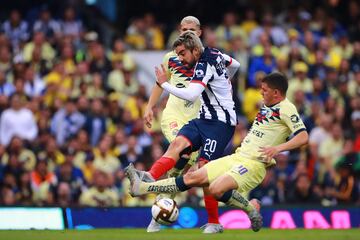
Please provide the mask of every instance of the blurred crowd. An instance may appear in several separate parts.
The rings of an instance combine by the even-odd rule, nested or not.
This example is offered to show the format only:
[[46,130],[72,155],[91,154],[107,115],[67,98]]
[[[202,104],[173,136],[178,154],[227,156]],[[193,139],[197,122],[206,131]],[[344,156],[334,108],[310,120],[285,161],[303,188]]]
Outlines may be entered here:
[[[124,168],[131,162],[139,169],[146,169],[163,154],[168,144],[161,132],[160,125],[161,114],[166,102],[166,95],[154,110],[155,118],[151,130],[145,127],[142,117],[148,98],[147,91],[137,78],[137,66],[127,50],[167,50],[178,33],[177,29],[166,35],[162,24],[157,22],[154,14],[149,13],[131,20],[123,37],[115,38],[111,47],[101,43],[99,33],[90,30],[72,7],[65,9],[61,18],[54,18],[48,8],[42,8],[34,22],[26,21],[18,10],[11,11],[7,19],[0,24],[0,204],[4,206],[98,206],[102,207],[121,206],[151,206],[155,196],[132,198],[127,194],[128,182],[124,177]],[[278,165],[269,169],[266,178],[260,186],[250,193],[250,197],[257,197],[264,205],[283,204],[320,204],[324,206],[332,206],[338,204],[360,204],[360,4],[356,1],[349,1],[346,22],[322,7],[312,9],[290,8],[276,14],[265,10],[260,16],[255,9],[249,8],[243,13],[226,12],[220,25],[202,25],[204,45],[218,48],[232,56],[242,64],[237,76],[232,80],[239,121],[235,134],[226,151],[230,154],[240,145],[261,105],[260,83],[265,74],[275,71],[283,72],[289,79],[288,98],[295,103],[310,135],[309,145],[305,148],[280,154],[276,157]],[[181,195],[179,202],[195,206],[202,205],[201,191],[194,189]]]

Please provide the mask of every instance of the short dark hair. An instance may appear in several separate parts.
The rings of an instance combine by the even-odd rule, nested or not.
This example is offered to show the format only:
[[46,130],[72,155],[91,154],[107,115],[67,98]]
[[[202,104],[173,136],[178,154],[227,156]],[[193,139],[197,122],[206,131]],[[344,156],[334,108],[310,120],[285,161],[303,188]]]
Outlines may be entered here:
[[270,88],[274,89],[279,90],[282,95],[285,96],[288,88],[288,81],[286,77],[286,76],[281,73],[277,72],[273,72],[265,76],[262,80],[262,82],[267,84]]

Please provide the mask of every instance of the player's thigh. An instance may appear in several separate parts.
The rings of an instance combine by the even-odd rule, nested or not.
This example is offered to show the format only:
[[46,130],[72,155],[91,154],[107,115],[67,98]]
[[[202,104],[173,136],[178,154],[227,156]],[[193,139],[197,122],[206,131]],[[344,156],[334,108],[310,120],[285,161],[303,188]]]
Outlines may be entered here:
[[210,161],[217,159],[223,156],[224,150],[231,139],[234,133],[235,128],[224,123],[219,121],[207,122],[203,124],[204,121],[198,125],[200,125],[202,140],[202,147],[199,158],[204,159]]
[[238,162],[227,173],[230,176],[236,181],[238,186],[237,190],[240,192],[245,193],[250,191],[259,185],[263,180],[266,174],[266,169],[264,164],[260,162],[254,160],[242,159],[242,160]]
[[221,176],[225,173],[231,170],[231,169],[234,164],[235,156],[236,158],[235,154],[231,154],[233,155],[226,156],[218,159],[214,161],[212,161],[208,163],[200,169],[206,169],[208,178],[208,180],[210,184],[216,180],[214,179],[216,179]]
[[198,151],[202,144],[202,141],[201,134],[195,120],[191,120],[180,129],[178,133],[177,138],[180,137],[187,139],[191,146],[191,152],[193,152]]

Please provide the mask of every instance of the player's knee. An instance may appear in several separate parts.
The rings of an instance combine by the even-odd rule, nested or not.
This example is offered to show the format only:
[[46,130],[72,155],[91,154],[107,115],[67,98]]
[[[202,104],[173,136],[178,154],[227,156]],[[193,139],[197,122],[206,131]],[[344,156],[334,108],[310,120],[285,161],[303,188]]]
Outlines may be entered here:
[[171,142],[169,148],[167,149],[173,152],[178,154],[180,158],[183,155],[189,155],[191,152],[191,146],[189,142],[184,139],[180,137],[177,138]]
[[221,198],[223,196],[224,192],[219,186],[216,185],[218,184],[210,184],[209,189],[210,194],[216,198],[217,199]]

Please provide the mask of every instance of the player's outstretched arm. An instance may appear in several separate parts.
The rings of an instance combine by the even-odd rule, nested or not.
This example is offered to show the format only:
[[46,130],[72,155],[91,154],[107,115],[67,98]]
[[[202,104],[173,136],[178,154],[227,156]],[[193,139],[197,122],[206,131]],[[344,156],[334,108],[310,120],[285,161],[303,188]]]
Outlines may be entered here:
[[152,124],[153,116],[153,108],[156,104],[160,98],[161,95],[163,91],[163,89],[156,84],[155,84],[152,90],[149,100],[147,104],[143,118],[147,127],[151,128]]
[[281,152],[290,150],[298,148],[308,143],[308,134],[305,129],[296,135],[290,140],[282,144],[276,146],[268,147],[260,147],[260,152],[262,152],[266,157],[267,161],[269,161],[277,154]]
[[177,97],[186,100],[193,102],[198,98],[203,91],[204,91],[205,87],[204,85],[198,83],[194,83],[190,82],[189,86],[186,88],[178,88],[174,86],[167,82],[167,80],[164,66],[162,65],[161,64],[161,68],[155,67],[155,72],[157,79],[157,84],[161,86],[161,87]]

